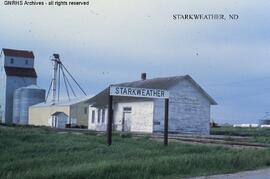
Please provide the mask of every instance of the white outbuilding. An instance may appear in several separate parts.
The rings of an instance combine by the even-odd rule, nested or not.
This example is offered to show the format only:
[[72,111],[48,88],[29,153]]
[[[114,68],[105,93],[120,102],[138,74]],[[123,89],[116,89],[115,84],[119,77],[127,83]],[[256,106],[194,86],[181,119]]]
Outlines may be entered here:
[[64,128],[67,126],[65,125],[69,123],[69,117],[66,113],[62,112],[56,112],[52,114],[50,119],[49,123],[51,123],[51,126],[55,128]]
[[[169,132],[174,133],[181,133],[204,134],[208,135],[210,131],[210,113],[211,105],[217,105],[216,101],[201,88],[189,75],[169,77],[146,79],[146,74],[142,74],[142,79],[138,81],[116,84],[114,85],[125,87],[141,88],[160,89],[169,91],[170,95],[169,100]],[[158,132],[162,132],[164,127],[164,108],[165,106],[164,99],[139,98],[129,97],[125,97],[113,96],[113,128],[118,131],[150,133]],[[107,113],[109,88],[107,88],[89,100],[89,112],[88,127],[90,130],[105,131],[107,126]]]

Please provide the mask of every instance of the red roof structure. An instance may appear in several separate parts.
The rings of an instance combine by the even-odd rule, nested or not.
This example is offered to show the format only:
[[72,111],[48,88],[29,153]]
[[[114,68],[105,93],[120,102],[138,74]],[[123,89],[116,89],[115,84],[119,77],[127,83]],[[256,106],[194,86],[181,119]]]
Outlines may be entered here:
[[29,77],[37,78],[37,76],[36,72],[34,68],[22,68],[8,67],[4,67],[5,69],[6,75],[9,76],[14,76]]
[[32,51],[20,50],[13,49],[9,49],[3,48],[2,50],[5,56],[20,57],[26,58],[30,58],[34,59],[34,55]]

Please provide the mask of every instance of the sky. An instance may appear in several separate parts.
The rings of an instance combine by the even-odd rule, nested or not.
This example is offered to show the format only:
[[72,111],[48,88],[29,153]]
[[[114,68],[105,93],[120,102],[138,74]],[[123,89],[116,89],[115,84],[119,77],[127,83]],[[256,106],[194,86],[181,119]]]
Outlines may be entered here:
[[[64,64],[79,82],[88,95],[95,95],[110,84],[138,80],[142,72],[146,72],[148,78],[183,75],[190,74],[219,104],[211,108],[211,118],[220,123],[257,123],[270,109],[270,0],[200,0],[110,0],[91,0],[89,6],[82,7],[68,6],[45,6],[41,7],[33,6],[4,6],[2,0],[0,4],[0,48],[8,48],[32,50],[36,56],[35,65],[38,76],[38,85],[43,88],[48,89],[52,75],[52,64],[50,60],[53,53],[59,53]],[[173,20],[172,14],[195,14],[238,14],[240,19],[223,21],[207,20]]]

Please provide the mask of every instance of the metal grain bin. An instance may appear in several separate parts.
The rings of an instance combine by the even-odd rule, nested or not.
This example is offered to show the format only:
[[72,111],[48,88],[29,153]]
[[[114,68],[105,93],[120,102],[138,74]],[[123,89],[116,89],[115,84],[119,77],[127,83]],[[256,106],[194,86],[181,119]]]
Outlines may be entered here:
[[18,89],[17,88],[14,92],[13,99],[13,117],[12,122],[15,124],[19,124],[20,118],[20,109],[21,93],[21,88]]
[[45,93],[46,93],[44,89],[42,89],[35,85],[29,85],[31,86],[23,87],[21,88],[20,101],[20,124],[28,124],[28,110],[30,106],[40,103],[45,101]]

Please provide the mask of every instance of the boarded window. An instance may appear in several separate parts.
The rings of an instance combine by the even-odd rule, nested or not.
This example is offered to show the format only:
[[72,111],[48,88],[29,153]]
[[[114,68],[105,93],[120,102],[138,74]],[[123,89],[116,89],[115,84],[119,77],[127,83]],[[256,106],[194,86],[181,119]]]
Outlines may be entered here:
[[95,121],[95,110],[92,110],[92,123],[96,122]]
[[106,122],[105,121],[105,109],[102,109],[102,123]]

